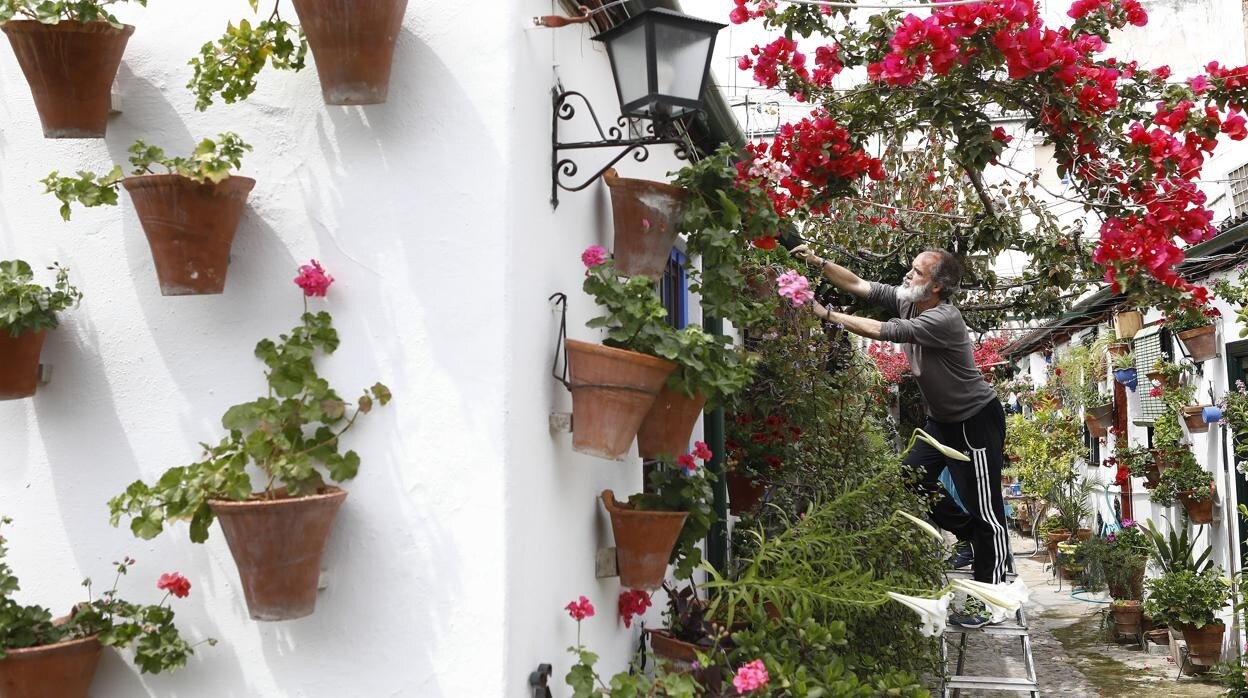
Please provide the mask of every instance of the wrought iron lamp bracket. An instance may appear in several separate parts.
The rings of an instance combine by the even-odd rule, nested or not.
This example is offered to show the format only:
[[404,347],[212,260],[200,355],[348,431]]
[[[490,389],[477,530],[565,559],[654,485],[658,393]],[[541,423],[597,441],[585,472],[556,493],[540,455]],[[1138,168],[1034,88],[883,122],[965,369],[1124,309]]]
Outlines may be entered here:
[[[562,91],[556,88],[552,92],[551,206],[558,208],[558,190],[577,191],[585,189],[621,160],[631,154],[635,162],[645,162],[649,156],[648,146],[666,144],[675,145],[674,155],[679,159],[688,160],[690,147],[679,119],[655,120],[647,122],[641,137],[624,138],[630,127],[629,117],[619,116],[615,125],[604,127],[592,106],[584,95],[575,91]],[[559,137],[560,122],[572,120],[578,111],[572,99],[578,99],[583,105],[593,123],[600,140],[594,141],[560,142]],[[621,148],[614,157],[592,175],[577,183],[576,179],[581,169],[571,157],[560,157],[561,151],[595,149],[601,148]]]

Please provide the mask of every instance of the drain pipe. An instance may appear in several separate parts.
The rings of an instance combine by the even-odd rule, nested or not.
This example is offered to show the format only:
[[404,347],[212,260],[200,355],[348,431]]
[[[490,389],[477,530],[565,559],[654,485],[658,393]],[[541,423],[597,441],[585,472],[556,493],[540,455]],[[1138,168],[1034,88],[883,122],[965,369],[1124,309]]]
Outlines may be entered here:
[[[1242,570],[1242,558],[1239,544],[1237,544],[1238,528],[1232,524],[1237,521],[1238,509],[1236,505],[1237,492],[1235,488],[1234,469],[1230,466],[1228,456],[1228,446],[1233,447],[1233,436],[1228,445],[1227,432],[1227,425],[1224,421],[1219,423],[1216,432],[1219,438],[1219,446],[1222,452],[1223,500],[1222,515],[1228,549],[1227,561],[1232,570]],[[1233,622],[1237,629],[1238,641],[1235,646],[1237,656],[1242,655],[1245,642],[1245,628],[1240,615],[1233,610]],[[1232,610],[1239,606],[1240,587],[1238,574],[1230,574]]]
[[[707,540],[707,561],[722,574],[727,570],[727,496],[724,464],[725,460],[725,444],[724,411],[722,405],[704,413],[703,427],[705,440],[713,454],[711,459],[707,464],[707,468],[712,477],[713,507],[716,519],[709,532]],[[721,318],[703,316],[703,328],[709,335],[719,335],[723,333],[723,322]]]

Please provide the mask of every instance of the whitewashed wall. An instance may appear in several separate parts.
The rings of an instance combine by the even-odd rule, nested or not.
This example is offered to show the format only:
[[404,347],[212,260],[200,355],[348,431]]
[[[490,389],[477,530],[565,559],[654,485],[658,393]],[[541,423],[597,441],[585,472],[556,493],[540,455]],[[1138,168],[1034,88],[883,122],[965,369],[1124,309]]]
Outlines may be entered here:
[[[641,486],[639,461],[612,463],[572,454],[568,435],[548,432],[547,414],[570,409],[569,396],[549,375],[558,320],[545,299],[554,290],[569,293],[571,336],[590,339],[582,324],[594,311],[580,289],[582,248],[611,241],[609,209],[600,183],[551,210],[548,202],[550,93],[554,62],[567,87],[588,92],[601,112],[616,113],[606,57],[588,41],[589,29],[530,29],[528,19],[551,11],[551,2],[532,0],[470,10],[459,4],[411,0],[400,38],[388,105],[357,108],[323,106],[315,72],[263,74],[259,91],[245,102],[193,112],[187,59],[249,9],[238,0],[226,3],[162,3],[119,10],[122,19],[137,26],[117,77],[123,112],[110,121],[107,140],[44,141],[25,80],[7,46],[0,49],[0,257],[67,264],[87,299],[49,339],[43,355],[54,375],[32,400],[0,403],[0,511],[12,517],[9,561],[24,581],[20,599],[63,611],[82,597],[81,578],[108,579],[111,561],[129,553],[139,561],[122,590],[136,600],[157,600],[156,576],[177,569],[193,581],[192,595],[176,603],[180,625],[189,636],[218,638],[179,673],[142,677],[128,660],[107,652],[94,686],[96,696],[522,696],[529,670],[552,661],[560,685],[576,630],[561,606],[583,593],[600,609],[585,633],[609,669],[621,669],[636,632],[624,633],[615,620],[616,580],[594,580],[593,552],[611,541],[595,493],[608,486],[625,495]],[[216,526],[207,545],[190,544],[184,524],[148,543],[108,525],[105,502],[136,478],[149,479],[199,456],[198,442],[219,439],[222,411],[263,392],[262,364],[251,355],[255,342],[295,326],[303,301],[290,279],[308,258],[318,258],[337,279],[328,299],[311,305],[331,311],[344,341],[320,369],[344,395],[380,379],[394,390],[395,402],[363,419],[348,439],[364,460],[329,544],[327,583],[313,617],[285,623],[254,623],[247,615],[232,559]],[[235,130],[254,146],[241,171],[259,180],[237,236],[226,292],[218,296],[161,298],[141,228],[125,193],[119,207],[77,211],[67,224],[36,181],[51,171],[108,170],[138,137],[176,154],[223,130]],[[657,151],[648,163],[623,169],[626,176],[660,178],[676,164]]]

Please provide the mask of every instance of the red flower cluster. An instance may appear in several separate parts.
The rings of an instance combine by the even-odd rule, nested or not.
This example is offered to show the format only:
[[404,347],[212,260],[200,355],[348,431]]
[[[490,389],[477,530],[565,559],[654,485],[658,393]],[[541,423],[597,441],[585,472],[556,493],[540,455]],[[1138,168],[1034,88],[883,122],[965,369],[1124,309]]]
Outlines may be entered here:
[[789,450],[802,436],[802,431],[799,427],[790,425],[784,416],[772,414],[760,419],[746,413],[739,413],[733,417],[729,438],[724,441],[730,458],[740,464],[761,462],[773,470],[782,468]]
[[595,610],[591,602],[584,596],[580,596],[578,600],[571,602],[565,606],[565,610],[567,610],[571,618],[578,621],[591,617],[595,614]]
[[[756,46],[751,49],[751,56],[741,56],[738,61],[738,68],[742,70],[753,68],[755,80],[761,85],[772,88],[780,84],[782,78],[781,71],[787,69],[789,83],[796,79],[820,87],[830,86],[834,77],[845,68],[839,59],[839,45],[828,45],[817,47],[815,54],[815,67],[813,71],[808,69],[806,55],[800,52],[796,41],[786,37],[781,37],[766,46]],[[802,100],[800,91],[794,95]]]
[[998,336],[988,338],[973,347],[973,357],[976,365],[985,375],[991,372],[993,364],[998,364],[1005,360],[999,352],[1009,343],[1009,338]]
[[909,360],[901,350],[896,349],[890,344],[878,342],[872,342],[868,348],[868,354],[875,363],[877,368],[886,382],[892,384],[899,384],[906,376],[910,375],[910,367]]
[[165,590],[179,598],[184,598],[189,595],[191,584],[187,578],[176,572],[162,574],[158,579],[157,585],[158,589]]
[[620,592],[617,605],[618,613],[626,628],[630,628],[633,617],[643,615],[652,604],[651,597],[645,590],[631,589]]

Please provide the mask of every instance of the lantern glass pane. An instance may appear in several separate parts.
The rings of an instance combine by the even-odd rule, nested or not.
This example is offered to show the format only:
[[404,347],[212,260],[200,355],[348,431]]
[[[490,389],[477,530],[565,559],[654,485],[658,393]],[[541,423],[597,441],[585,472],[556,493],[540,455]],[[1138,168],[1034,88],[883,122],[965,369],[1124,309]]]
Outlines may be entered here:
[[699,99],[713,35],[683,27],[660,24],[656,25],[657,92],[662,95],[691,100]]
[[608,47],[617,82],[621,104],[628,104],[649,94],[646,48],[646,23],[639,23],[634,27],[609,40]]

